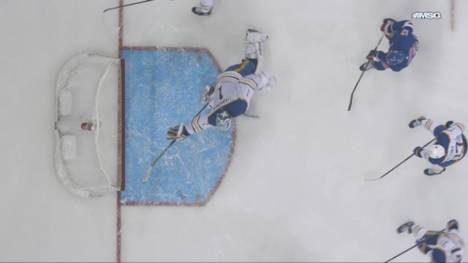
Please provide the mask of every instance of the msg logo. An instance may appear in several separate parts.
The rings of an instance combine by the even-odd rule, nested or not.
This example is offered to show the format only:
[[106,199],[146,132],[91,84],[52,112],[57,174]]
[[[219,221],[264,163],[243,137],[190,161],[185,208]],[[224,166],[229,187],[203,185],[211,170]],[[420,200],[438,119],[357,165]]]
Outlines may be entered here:
[[441,19],[442,17],[441,12],[416,12],[412,14],[412,18],[415,19]]

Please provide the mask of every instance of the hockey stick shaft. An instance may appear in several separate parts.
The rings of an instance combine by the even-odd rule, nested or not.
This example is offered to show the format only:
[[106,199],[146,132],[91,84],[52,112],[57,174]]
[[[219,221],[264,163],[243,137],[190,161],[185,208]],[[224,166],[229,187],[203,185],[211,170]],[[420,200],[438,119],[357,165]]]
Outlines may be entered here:
[[[357,81],[352,91],[349,102],[348,109],[346,110],[350,111],[352,107],[353,100],[354,94],[360,82],[366,71],[362,71],[360,76]],[[373,50],[376,51],[380,45],[383,39],[384,35],[382,35],[378,42],[376,46]],[[367,67],[371,61],[372,60],[368,60],[368,61],[366,64],[366,69]]]
[[[178,140],[177,139],[173,139],[159,155],[152,161],[151,165],[148,169],[143,180],[143,182],[147,182],[149,179],[152,173],[153,168],[154,168],[157,163],[165,154]],[[199,115],[205,110],[208,105],[208,103],[206,103],[197,113],[195,116],[195,117]]]
[[143,1],[142,1],[126,4],[113,7],[109,8],[103,10],[103,14],[104,13],[108,11],[117,9],[130,6],[136,5],[148,2],[155,1],[153,0],[145,0]]
[[248,118],[260,118],[260,116],[253,114],[249,114],[245,113],[242,115]]
[[[418,242],[414,245],[401,252],[393,257],[385,261],[384,263],[387,263],[397,258],[411,250],[423,243],[431,236],[427,236]],[[446,231],[445,227],[444,229],[438,232],[436,232],[436,234],[440,234]]]
[[[414,156],[416,155],[413,153],[395,166],[391,169],[379,177],[372,180],[377,180],[382,178],[386,176],[396,169],[404,163],[410,159]],[[436,139],[436,138],[433,139],[421,147],[423,148],[427,147],[427,146],[437,140]]]

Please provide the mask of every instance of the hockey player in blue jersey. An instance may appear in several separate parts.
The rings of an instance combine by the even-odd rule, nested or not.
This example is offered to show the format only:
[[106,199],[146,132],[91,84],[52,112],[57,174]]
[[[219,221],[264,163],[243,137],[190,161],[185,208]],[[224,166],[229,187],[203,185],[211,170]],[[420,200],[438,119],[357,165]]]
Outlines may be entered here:
[[458,221],[453,219],[448,222],[446,228],[442,231],[429,231],[411,221],[405,223],[398,227],[397,232],[400,234],[405,232],[409,234],[413,234],[415,236],[418,247],[422,253],[427,255],[431,258],[431,262],[442,263],[450,262],[452,263],[461,262],[464,254],[464,242],[459,235]]
[[427,159],[433,166],[430,168],[424,170],[425,175],[436,175],[445,171],[447,167],[463,159],[467,151],[467,142],[465,136],[463,135],[464,127],[461,123],[456,123],[452,121],[448,121],[445,125],[437,125],[430,119],[421,116],[420,118],[413,120],[409,123],[409,128],[414,128],[418,126],[423,126],[435,135],[436,143],[425,148],[417,147],[413,150],[415,155],[421,158]]
[[415,56],[418,49],[418,40],[413,31],[413,25],[410,20],[397,21],[390,18],[385,18],[381,27],[381,30],[389,41],[389,48],[388,52],[379,51],[375,50],[371,50],[367,58],[369,61],[360,66],[360,71],[365,71],[374,68],[381,71],[389,68],[393,71],[397,72],[407,67]]
[[167,133],[167,138],[171,140],[181,139],[191,135],[202,131],[207,128],[212,127],[229,128],[231,123],[231,119],[244,114],[247,110],[252,97],[255,93],[273,85],[275,80],[266,73],[262,71],[263,53],[263,42],[269,37],[266,35],[253,29],[249,29],[246,34],[246,56],[241,64],[231,66],[218,76],[217,84],[213,86],[209,86],[204,96],[204,101],[212,110],[207,114],[202,114],[195,116],[190,124],[182,124],[170,128]]

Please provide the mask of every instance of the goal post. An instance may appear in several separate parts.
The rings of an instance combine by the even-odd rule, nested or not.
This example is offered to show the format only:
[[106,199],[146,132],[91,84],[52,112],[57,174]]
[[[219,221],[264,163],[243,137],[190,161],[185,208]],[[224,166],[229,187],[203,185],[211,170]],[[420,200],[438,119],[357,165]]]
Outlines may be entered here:
[[57,174],[62,184],[71,192],[82,197],[92,198],[121,190],[123,180],[118,176],[119,156],[119,115],[118,91],[121,79],[122,63],[120,59],[101,55],[95,52],[85,52],[73,57],[63,65],[58,75],[56,86],[55,155],[55,166]]

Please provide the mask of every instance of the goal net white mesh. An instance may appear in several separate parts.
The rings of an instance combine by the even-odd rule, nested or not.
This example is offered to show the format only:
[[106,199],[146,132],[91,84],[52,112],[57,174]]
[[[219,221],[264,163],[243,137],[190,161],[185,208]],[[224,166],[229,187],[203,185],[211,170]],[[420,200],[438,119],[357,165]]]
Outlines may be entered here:
[[121,64],[120,59],[103,56],[91,52],[77,55],[64,64],[58,76],[56,87],[56,118],[55,127],[56,141],[55,154],[57,174],[61,181],[69,191],[83,197],[95,197],[120,190],[121,180],[118,176],[118,87],[120,78]]

